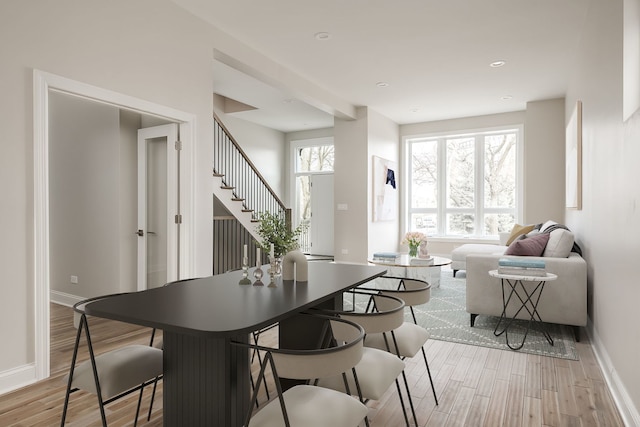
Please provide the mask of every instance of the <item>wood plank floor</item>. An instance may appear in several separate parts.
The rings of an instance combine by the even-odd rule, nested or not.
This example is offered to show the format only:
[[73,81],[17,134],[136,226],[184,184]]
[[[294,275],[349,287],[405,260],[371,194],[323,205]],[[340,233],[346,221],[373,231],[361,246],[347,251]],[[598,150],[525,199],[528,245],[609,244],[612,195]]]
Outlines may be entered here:
[[[581,361],[573,361],[530,355],[509,350],[502,350],[431,340],[425,345],[440,405],[435,404],[422,358],[407,361],[407,373],[417,414],[419,426],[527,426],[624,426],[584,333],[584,341],[577,344]],[[51,304],[51,378],[0,397],[0,426],[59,426],[63,405],[65,385],[62,380],[69,367],[75,336],[71,308]],[[148,343],[151,330],[126,324],[100,319],[92,319],[91,330],[97,353],[129,343]],[[369,402],[371,426],[401,427],[404,423],[394,386],[379,402]],[[72,395],[67,422],[70,426],[100,426],[100,418],[95,396],[80,392]],[[137,397],[133,396],[113,403],[107,407],[107,418],[110,426],[132,426]],[[162,426],[162,387],[159,386],[150,422],[142,415],[138,426]],[[274,331],[264,337],[265,343],[270,346],[277,338]],[[148,410],[150,393],[145,393],[142,409],[143,414]],[[267,397],[262,393],[261,402]]]

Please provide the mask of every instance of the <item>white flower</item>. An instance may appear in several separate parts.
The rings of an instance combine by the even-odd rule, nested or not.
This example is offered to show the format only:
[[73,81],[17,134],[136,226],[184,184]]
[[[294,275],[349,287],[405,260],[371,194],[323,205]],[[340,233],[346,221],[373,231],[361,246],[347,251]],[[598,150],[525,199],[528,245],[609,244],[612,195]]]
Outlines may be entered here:
[[427,237],[424,233],[420,232],[407,232],[404,237],[403,242],[402,240],[401,244],[406,244],[412,246],[419,246],[422,241],[426,241]]

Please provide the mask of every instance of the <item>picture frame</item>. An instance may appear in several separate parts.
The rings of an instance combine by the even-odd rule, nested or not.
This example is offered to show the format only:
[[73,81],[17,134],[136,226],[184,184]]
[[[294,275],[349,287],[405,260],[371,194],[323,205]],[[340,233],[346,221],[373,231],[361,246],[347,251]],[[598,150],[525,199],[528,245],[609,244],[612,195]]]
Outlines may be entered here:
[[565,187],[566,209],[582,210],[582,101],[577,101],[573,109],[566,128]]
[[626,121],[636,114],[640,107],[640,0],[624,0],[623,5],[623,112],[623,121]]
[[392,221],[397,219],[398,211],[398,180],[399,176],[396,162],[373,155],[373,166],[372,170],[373,180],[373,222],[384,221]]

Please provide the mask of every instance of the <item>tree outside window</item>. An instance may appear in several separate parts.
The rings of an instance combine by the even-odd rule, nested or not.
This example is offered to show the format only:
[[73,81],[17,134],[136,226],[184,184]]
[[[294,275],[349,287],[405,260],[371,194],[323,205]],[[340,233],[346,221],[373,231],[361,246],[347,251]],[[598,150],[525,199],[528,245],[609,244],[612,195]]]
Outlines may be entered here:
[[429,235],[479,237],[497,236],[499,232],[509,231],[516,221],[519,195],[517,189],[518,166],[517,155],[520,129],[504,129],[458,135],[412,138],[407,139],[408,171],[410,185],[406,209],[409,229],[413,231],[422,231]]

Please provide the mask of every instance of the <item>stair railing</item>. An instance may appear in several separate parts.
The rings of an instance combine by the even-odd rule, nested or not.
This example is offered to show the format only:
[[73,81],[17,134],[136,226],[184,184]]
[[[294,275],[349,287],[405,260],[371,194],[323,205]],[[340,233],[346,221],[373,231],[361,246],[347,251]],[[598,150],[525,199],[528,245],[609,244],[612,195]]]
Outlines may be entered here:
[[257,219],[257,213],[268,212],[285,217],[289,226],[291,226],[291,210],[287,208],[266,181],[227,129],[214,113],[214,139],[213,174],[221,177],[223,184],[232,190],[235,200],[242,201],[245,211],[253,213],[253,218]]
[[[214,175],[220,177],[222,181],[222,187],[231,191],[233,201],[242,202],[242,210],[252,215],[252,221],[257,221],[259,212],[267,212],[284,217],[288,228],[292,229],[291,209],[286,207],[256,168],[218,117],[214,113],[214,140],[213,171]],[[242,248],[245,243],[249,250],[249,265],[255,265],[255,237],[234,216],[214,216],[214,240],[213,275],[240,268],[242,261]],[[263,253],[261,263],[267,263],[266,254]]]

